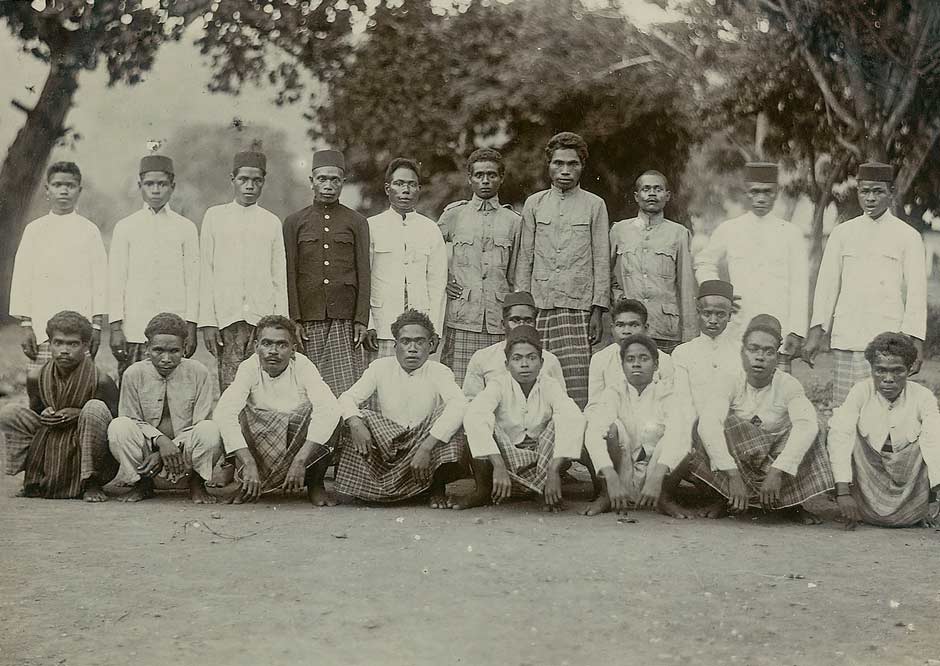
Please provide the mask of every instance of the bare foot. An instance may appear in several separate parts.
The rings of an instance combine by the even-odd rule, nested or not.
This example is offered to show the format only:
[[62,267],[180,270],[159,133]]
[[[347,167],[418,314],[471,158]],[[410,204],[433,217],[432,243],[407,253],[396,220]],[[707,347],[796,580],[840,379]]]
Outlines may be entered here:
[[25,486],[20,489],[14,496],[20,498],[38,497],[40,494],[37,486],[28,486],[30,487]]
[[668,516],[679,519],[687,519],[690,517],[684,508],[672,499],[668,499],[662,496],[657,504],[657,510],[661,513]]
[[471,494],[452,502],[452,508],[456,510],[463,510],[488,505],[492,502],[491,493],[482,491],[478,492],[475,492]]
[[138,502],[153,497],[153,486],[149,481],[141,480],[132,487],[130,491],[118,497],[117,499],[122,502]]
[[563,504],[559,502],[555,504],[550,504],[545,501],[544,496],[540,496],[539,500],[541,511],[547,513],[551,513],[560,512],[564,510]]
[[108,497],[97,483],[90,481],[86,483],[86,487],[83,494],[83,501],[91,503],[99,503],[108,501]]
[[784,510],[788,519],[795,523],[805,525],[817,525],[823,522],[818,516],[808,511],[802,506],[802,505],[798,505]]
[[237,482],[234,481],[222,487],[213,487],[212,494],[216,498],[218,502],[229,504],[235,503],[236,498],[241,494],[241,485]]
[[602,492],[596,499],[589,504],[587,508],[582,511],[581,514],[587,516],[591,516],[600,515],[611,511],[611,504],[606,492]]
[[337,505],[337,501],[326,489],[321,483],[308,485],[307,494],[308,498],[313,506],[322,507],[332,507]]
[[198,475],[193,472],[190,479],[190,493],[191,501],[195,504],[214,504],[218,502],[218,498],[207,491],[203,480]]
[[429,508],[436,509],[449,509],[453,508],[453,503],[447,496],[445,492],[441,491],[442,492],[432,492],[428,504]]
[[711,519],[718,519],[728,515],[728,508],[727,501],[723,498],[701,508],[698,514],[701,517]]

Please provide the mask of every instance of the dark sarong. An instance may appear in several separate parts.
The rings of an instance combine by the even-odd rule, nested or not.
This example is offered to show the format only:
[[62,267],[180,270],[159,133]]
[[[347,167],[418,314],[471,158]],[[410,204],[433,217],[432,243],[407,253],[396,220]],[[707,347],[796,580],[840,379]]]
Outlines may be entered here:
[[445,327],[442,345],[441,358],[440,362],[450,368],[454,373],[457,384],[462,387],[471,357],[477,351],[502,341],[506,337],[502,334],[490,334],[486,332],[474,332]]
[[364,370],[363,348],[354,346],[354,322],[350,320],[328,319],[320,321],[307,321],[301,322],[306,339],[303,343],[305,355],[314,363],[324,380],[336,397],[349,389],[362,374]]
[[569,396],[577,403],[580,409],[584,409],[588,400],[588,380],[590,360],[592,351],[589,340],[590,312],[565,308],[554,308],[538,310],[536,327],[542,339],[544,347],[558,358],[563,372]]

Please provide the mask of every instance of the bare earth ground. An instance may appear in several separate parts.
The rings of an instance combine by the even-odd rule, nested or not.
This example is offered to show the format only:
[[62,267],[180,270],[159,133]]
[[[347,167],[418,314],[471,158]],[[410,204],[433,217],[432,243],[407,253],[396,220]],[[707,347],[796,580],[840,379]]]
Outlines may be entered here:
[[[624,521],[611,514],[590,519],[576,515],[587,499],[588,486],[583,482],[565,489],[573,498],[564,514],[542,516],[531,502],[459,512],[428,510],[421,505],[312,509],[302,500],[270,498],[255,506],[195,507],[177,492],[135,505],[13,499],[22,477],[2,477],[0,488],[0,663],[20,666],[187,663],[244,665],[316,664],[465,664],[534,665],[629,664],[940,664],[940,532],[929,529],[844,531],[835,520],[834,505],[823,497],[812,505],[828,518],[822,527],[797,527],[768,516],[682,521],[634,511]],[[0,380],[4,360],[20,364],[10,331],[0,331]],[[113,362],[105,346],[98,361],[107,369]],[[450,489],[469,490],[466,480]],[[939,375],[935,362],[926,376]]]

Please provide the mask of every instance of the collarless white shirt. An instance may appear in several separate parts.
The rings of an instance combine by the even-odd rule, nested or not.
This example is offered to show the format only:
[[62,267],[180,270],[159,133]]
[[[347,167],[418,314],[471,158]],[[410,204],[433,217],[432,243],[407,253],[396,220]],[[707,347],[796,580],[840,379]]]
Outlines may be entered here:
[[[599,397],[606,387],[620,385],[626,382],[620,355],[620,347],[618,343],[613,343],[592,356],[589,366],[589,374],[588,397],[589,402],[596,397]],[[671,386],[674,379],[674,367],[670,355],[658,349],[659,365],[654,374],[654,382],[666,382]]]
[[[505,350],[505,339],[475,352],[469,361],[463,387],[464,393],[468,399],[472,399],[481,392],[494,377],[507,374]],[[563,391],[568,391],[561,366],[556,356],[547,350],[542,350],[543,365],[539,373],[539,377],[550,377],[558,383]]]

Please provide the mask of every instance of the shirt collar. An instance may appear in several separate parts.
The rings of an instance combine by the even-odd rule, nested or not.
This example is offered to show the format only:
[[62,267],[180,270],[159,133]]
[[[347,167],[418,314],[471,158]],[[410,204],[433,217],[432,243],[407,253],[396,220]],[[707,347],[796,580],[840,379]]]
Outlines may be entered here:
[[471,198],[470,204],[474,210],[485,211],[498,209],[499,203],[498,195],[488,199],[481,199],[475,193]]
[[243,212],[251,212],[257,209],[258,203],[256,202],[247,206],[243,206],[233,199],[230,205]]
[[551,190],[554,194],[563,199],[576,195],[580,193],[580,184],[577,184],[573,187],[566,191],[564,191],[552,184],[551,186]]
[[167,203],[158,211],[154,211],[151,207],[144,203],[141,210],[154,216],[163,215],[168,215],[172,212],[169,203]]
[[661,223],[666,220],[662,212],[653,217],[652,217],[647,213],[641,210],[638,213],[637,218],[640,222],[641,226],[648,227],[654,226]]

